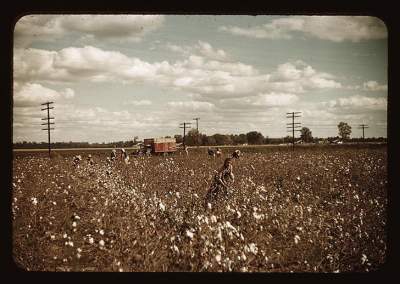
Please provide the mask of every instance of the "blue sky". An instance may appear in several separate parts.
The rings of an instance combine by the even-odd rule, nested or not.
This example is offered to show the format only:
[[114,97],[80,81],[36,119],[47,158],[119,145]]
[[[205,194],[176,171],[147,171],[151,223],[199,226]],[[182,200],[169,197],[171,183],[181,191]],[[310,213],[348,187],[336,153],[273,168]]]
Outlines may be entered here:
[[313,136],[324,137],[337,135],[337,124],[343,120],[353,127],[352,137],[360,137],[363,133],[356,127],[360,124],[369,124],[366,136],[387,136],[387,31],[383,22],[374,17],[356,16],[262,16],[108,15],[32,15],[21,18],[16,24],[14,36],[14,72],[13,141],[46,141],[46,133],[39,128],[44,112],[40,112],[40,104],[48,100],[54,101],[55,130],[53,134],[53,141],[83,141],[96,142],[124,140],[180,134],[179,124],[185,121],[195,124],[194,117],[200,117],[199,131],[211,135],[215,133],[231,134],[244,133],[255,130],[268,137],[282,137],[286,135],[286,112],[302,111],[301,123],[312,130]]

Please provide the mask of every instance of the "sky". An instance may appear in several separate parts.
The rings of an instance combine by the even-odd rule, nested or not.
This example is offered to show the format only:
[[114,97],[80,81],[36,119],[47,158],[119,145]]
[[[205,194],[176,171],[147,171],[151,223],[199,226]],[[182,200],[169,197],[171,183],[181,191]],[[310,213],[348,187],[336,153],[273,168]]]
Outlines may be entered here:
[[47,131],[41,131],[45,111],[41,111],[42,103],[52,100],[54,108],[50,111],[55,123],[51,141],[60,142],[66,141],[105,142],[150,138],[183,134],[180,124],[186,121],[196,128],[196,117],[200,118],[198,122],[199,132],[206,134],[236,134],[258,131],[266,137],[283,137],[287,135],[286,124],[292,121],[285,116],[289,112],[302,112],[296,121],[309,128],[314,137],[338,136],[337,124],[342,120],[352,127],[351,137],[362,137],[361,124],[368,124],[364,137],[387,137],[387,76],[388,64],[387,47],[388,33],[385,25],[379,18],[366,16],[327,16],[165,15],[26,15],[17,22],[14,30],[13,81],[13,141],[47,141]]

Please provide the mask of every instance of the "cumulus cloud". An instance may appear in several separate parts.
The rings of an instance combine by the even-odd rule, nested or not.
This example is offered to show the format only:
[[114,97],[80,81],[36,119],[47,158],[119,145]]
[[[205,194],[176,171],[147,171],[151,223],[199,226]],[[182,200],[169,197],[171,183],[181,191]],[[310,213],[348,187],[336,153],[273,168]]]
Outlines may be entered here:
[[171,51],[179,53],[185,56],[195,55],[203,57],[211,60],[222,61],[229,61],[229,56],[224,50],[220,49],[215,49],[210,43],[199,40],[195,45],[177,45],[169,43],[166,44],[166,48]]
[[126,102],[127,105],[142,106],[152,105],[152,102],[149,100],[137,100],[135,101],[134,100]]
[[387,91],[387,85],[382,85],[375,81],[368,81],[363,83],[363,90],[368,91]]
[[14,94],[13,98],[14,102],[14,107],[23,107],[34,106],[38,107],[42,103],[49,101],[55,101],[63,98],[70,99],[74,97],[75,93],[71,88],[67,88],[61,91],[57,91],[43,86],[41,84],[33,83],[25,83],[27,84],[20,85],[18,84],[14,86]]
[[192,101],[171,101],[173,102],[168,102],[167,105],[177,111],[179,110],[192,111],[203,112],[207,112],[211,111],[215,108],[214,104],[208,102]]
[[268,23],[263,25],[246,28],[231,26],[227,27],[223,26],[218,29],[221,31],[228,32],[235,35],[240,35],[255,38],[280,39],[291,39],[295,32],[304,34],[308,36],[336,42],[349,41],[358,42],[364,40],[382,39],[387,37],[387,30],[385,24],[379,19],[375,17],[365,16],[294,16],[289,18],[289,17],[275,19]]
[[[140,113],[132,113],[126,110],[116,111],[112,111],[106,108],[93,106],[93,107],[78,106],[74,104],[58,103],[51,111],[51,115],[55,117],[55,130],[52,137],[53,141],[89,141],[94,142],[105,141],[105,136],[109,141],[128,140],[139,134],[144,136],[150,129],[161,128],[161,124],[157,114],[148,113],[144,119]],[[47,137],[40,130],[42,119],[44,113],[40,111],[40,108],[27,106],[13,109],[14,116],[13,123],[13,133],[14,141],[21,140],[29,140],[44,141]]]
[[279,65],[276,71],[272,73],[269,79],[270,84],[277,89],[283,89],[288,92],[292,92],[299,93],[303,92],[307,89],[320,89],[341,88],[342,84],[334,80],[336,78],[332,75],[324,72],[318,72],[304,62],[299,60],[294,62],[289,62]]
[[251,65],[238,62],[226,62],[208,59],[197,55],[190,55],[188,58],[171,63],[167,61],[149,63],[138,58],[126,56],[120,52],[104,50],[91,46],[83,47],[70,47],[55,51],[50,51],[35,49],[17,49],[14,58],[14,79],[18,82],[44,82],[48,83],[89,81],[94,82],[147,83],[155,84],[159,86],[197,95],[212,100],[223,98],[248,96],[260,93],[280,92],[291,93],[303,93],[309,90],[340,88],[341,84],[335,80],[333,75],[315,70],[313,67],[301,61],[289,62],[278,65],[276,70],[269,74],[263,74]]
[[323,105],[332,108],[357,109],[381,110],[387,110],[387,98],[377,97],[368,97],[357,95],[352,96],[340,98],[323,103]]
[[250,96],[238,98],[228,99],[223,99],[218,102],[218,106],[222,108],[239,109],[245,109],[249,110],[260,108],[264,109],[269,108],[287,106],[292,104],[298,101],[298,97],[294,94],[280,93],[276,93],[272,92],[272,93],[263,94],[259,94],[255,96]]
[[164,16],[160,15],[63,15],[28,15],[21,18],[16,24],[14,34],[14,41],[16,46],[26,46],[30,44],[34,41],[52,41],[72,34],[76,34],[84,40],[88,40],[96,39],[103,40],[110,39],[122,41],[140,41],[146,34],[159,28],[163,25],[164,20]]

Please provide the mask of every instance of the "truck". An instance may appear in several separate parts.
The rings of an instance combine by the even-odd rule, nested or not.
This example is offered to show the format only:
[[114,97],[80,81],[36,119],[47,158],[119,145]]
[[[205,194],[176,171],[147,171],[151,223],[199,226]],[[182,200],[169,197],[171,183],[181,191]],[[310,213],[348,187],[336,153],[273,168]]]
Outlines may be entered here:
[[170,154],[176,152],[177,149],[176,140],[175,138],[165,138],[161,137],[163,138],[147,138],[143,140],[143,145],[144,149],[147,154],[164,155]]

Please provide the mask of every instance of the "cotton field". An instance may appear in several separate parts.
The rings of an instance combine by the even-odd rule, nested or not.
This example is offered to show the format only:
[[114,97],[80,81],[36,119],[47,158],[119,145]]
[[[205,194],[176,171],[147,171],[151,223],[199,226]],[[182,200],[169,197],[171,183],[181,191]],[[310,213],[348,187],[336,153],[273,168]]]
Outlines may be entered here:
[[[363,147],[324,146],[310,149],[306,148],[279,150],[252,149],[233,161],[235,180],[226,199],[205,203],[205,196],[216,170],[222,166],[224,159],[231,153],[226,149],[221,157],[211,158],[204,149],[189,149],[189,155],[130,157],[129,165],[119,158],[113,162],[107,161],[108,152],[92,152],[92,164],[86,160],[87,152],[73,153],[69,151],[56,153],[51,160],[43,153],[14,153],[12,187],[13,258],[18,266],[29,271],[104,271],[127,272],[133,271],[258,272],[346,272],[378,270],[386,261],[387,183],[387,146]],[[77,167],[73,162],[73,154],[81,154],[83,159]]]

